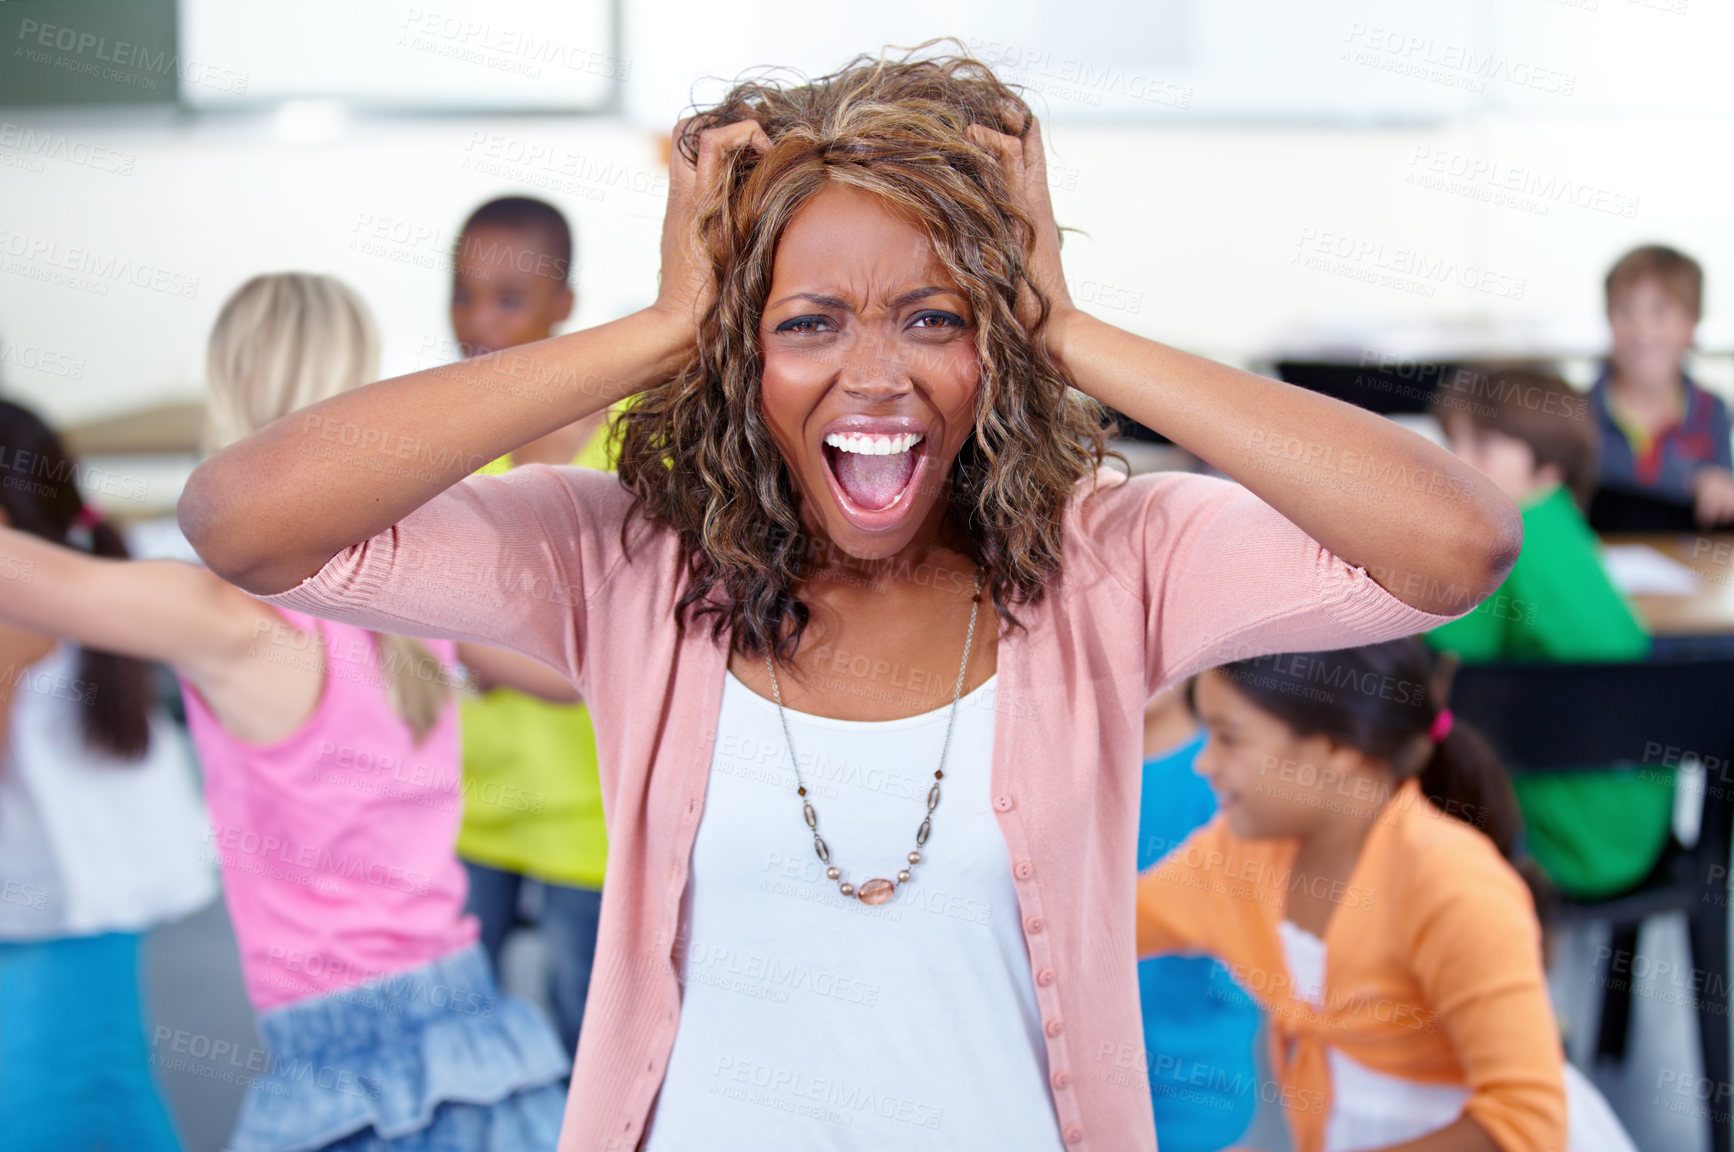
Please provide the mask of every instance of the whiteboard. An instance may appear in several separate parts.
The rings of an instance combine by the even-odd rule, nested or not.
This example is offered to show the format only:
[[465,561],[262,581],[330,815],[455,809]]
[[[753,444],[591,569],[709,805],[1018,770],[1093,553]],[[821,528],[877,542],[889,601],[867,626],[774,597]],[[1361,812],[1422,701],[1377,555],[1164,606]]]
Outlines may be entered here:
[[1066,119],[1244,119],[1262,122],[1409,122],[1447,119],[1475,106],[1491,50],[1477,34],[1476,4],[1371,3],[1367,0],[1152,0],[1096,3],[1039,7],[1022,37],[980,36],[970,46],[1004,78],[1023,84],[1034,104]]
[[197,108],[237,107],[306,99],[338,100],[356,106],[397,110],[597,110],[611,105],[618,85],[630,76],[631,63],[616,53],[612,5],[606,0],[433,0],[415,5],[374,0],[298,0],[291,4],[240,3],[235,0],[181,0],[179,24],[183,102]]
[[815,76],[831,72],[858,53],[878,54],[886,45],[908,46],[952,35],[1006,80],[1019,83],[1043,120],[1386,124],[1447,121],[1475,110],[1510,68],[1497,51],[1486,0],[1441,4],[1410,0],[961,0],[944,8],[903,0],[827,7],[821,19],[795,19],[783,0],[735,0],[728,20],[707,19],[693,0],[628,0],[622,11],[628,43],[643,46],[627,83],[625,110],[634,120],[657,127],[671,122],[690,103],[717,99],[729,80],[755,68],[779,64]]

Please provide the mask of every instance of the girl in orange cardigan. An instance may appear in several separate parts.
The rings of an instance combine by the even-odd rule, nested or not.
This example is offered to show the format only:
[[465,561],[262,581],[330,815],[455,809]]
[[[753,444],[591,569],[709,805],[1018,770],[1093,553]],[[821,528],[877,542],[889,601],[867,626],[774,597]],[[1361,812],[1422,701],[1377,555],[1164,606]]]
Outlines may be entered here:
[[1272,1062],[1296,1152],[1554,1152],[1633,1147],[1593,1088],[1565,1066],[1544,980],[1540,931],[1530,891],[1510,860],[1520,826],[1509,783],[1488,748],[1437,702],[1426,648],[1413,638],[1360,648],[1243,660],[1198,676],[1188,697],[1210,736],[1195,766],[1217,792],[1220,814],[1138,882],[1138,952],[1199,952],[1220,958],[1268,1012]]

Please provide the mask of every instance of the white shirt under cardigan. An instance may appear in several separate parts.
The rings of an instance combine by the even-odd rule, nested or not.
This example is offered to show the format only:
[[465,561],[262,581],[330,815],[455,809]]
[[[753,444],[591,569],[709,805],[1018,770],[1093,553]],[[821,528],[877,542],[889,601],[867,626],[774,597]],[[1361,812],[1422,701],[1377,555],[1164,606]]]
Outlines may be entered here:
[[[1040,1018],[1007,849],[989,798],[996,676],[960,700],[932,834],[911,882],[878,907],[842,896],[813,851],[775,703],[755,694],[730,673],[725,681],[714,754],[682,909],[683,936],[676,949],[683,991],[676,1039],[647,1133],[646,1152],[707,1152],[722,1148],[802,1149],[806,1152],[911,1152],[987,1148],[1003,1152],[1055,1152],[1064,1147],[1050,1093]],[[789,724],[820,831],[846,881],[895,876],[913,847],[951,712],[951,703],[918,716],[882,722],[843,721],[788,711]]]
[[[1328,1052],[1333,1101],[1323,1152],[1367,1152],[1419,1139],[1457,1121],[1470,1094],[1466,1088],[1407,1080],[1378,1072],[1331,1048]],[[1568,1110],[1568,1152],[1638,1152],[1613,1111],[1592,1083],[1567,1062],[1563,1068]],[[1289,974],[1300,997],[1315,1008],[1322,1005],[1326,958],[1325,941],[1285,919],[1278,926]]]

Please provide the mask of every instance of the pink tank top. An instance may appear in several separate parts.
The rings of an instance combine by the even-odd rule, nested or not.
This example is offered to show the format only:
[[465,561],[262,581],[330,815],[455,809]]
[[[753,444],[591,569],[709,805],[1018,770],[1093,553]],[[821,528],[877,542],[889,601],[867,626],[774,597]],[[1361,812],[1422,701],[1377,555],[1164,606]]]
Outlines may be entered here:
[[[238,740],[223,728],[193,686],[182,680],[190,733],[202,763],[211,827],[206,848],[218,857],[250,1000],[259,1012],[424,964],[472,944],[479,933],[474,918],[463,914],[468,879],[453,850],[462,810],[456,695],[420,745],[390,707],[380,652],[372,632],[278,608],[286,624],[257,639],[252,655],[265,660],[317,662],[325,648],[326,682],[312,715],[295,733],[270,744]],[[449,675],[456,648],[448,641],[426,641]]]

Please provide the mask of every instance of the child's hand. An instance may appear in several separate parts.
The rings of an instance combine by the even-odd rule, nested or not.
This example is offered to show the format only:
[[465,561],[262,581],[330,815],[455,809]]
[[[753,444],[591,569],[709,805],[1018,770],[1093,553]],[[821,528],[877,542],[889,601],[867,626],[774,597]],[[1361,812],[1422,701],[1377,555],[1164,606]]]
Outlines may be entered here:
[[[1028,280],[1033,281],[1049,299],[1051,325],[1075,310],[1061,267],[1059,230],[1053,214],[1039,121],[1033,118],[1024,140],[977,125],[970,125],[969,133],[976,142],[998,154],[1016,204],[1035,229],[1034,246],[1028,270]],[[1015,316],[1028,332],[1032,329],[1040,313],[1039,303],[1026,284],[1020,286]]]
[[1707,466],[1700,469],[1694,477],[1694,512],[1697,523],[1703,528],[1734,521],[1734,473],[1716,466]]
[[705,130],[699,136],[697,164],[683,155],[681,143],[692,121],[686,118],[674,127],[669,162],[670,170],[669,193],[661,237],[661,263],[657,298],[652,308],[694,331],[715,293],[709,256],[700,245],[695,224],[699,211],[715,195],[730,152],[747,146],[763,153],[771,144],[757,121],[745,120]]

